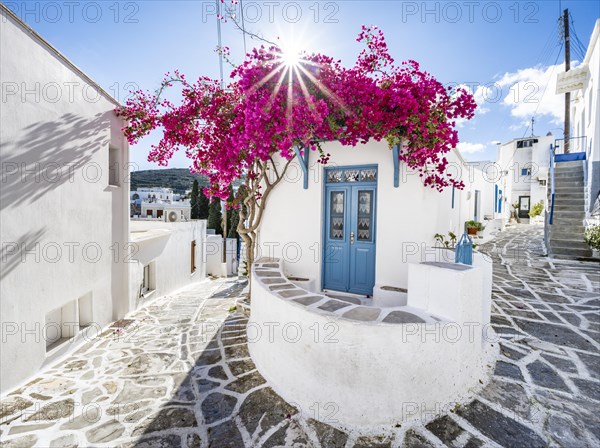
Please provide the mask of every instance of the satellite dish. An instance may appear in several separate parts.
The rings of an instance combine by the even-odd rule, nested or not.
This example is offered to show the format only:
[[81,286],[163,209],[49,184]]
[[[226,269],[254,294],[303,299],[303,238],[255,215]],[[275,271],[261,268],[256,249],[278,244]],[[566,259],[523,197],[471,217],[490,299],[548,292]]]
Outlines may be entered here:
[[168,218],[169,222],[175,222],[179,219],[178,218],[177,212],[173,211],[171,211],[170,213],[169,211]]

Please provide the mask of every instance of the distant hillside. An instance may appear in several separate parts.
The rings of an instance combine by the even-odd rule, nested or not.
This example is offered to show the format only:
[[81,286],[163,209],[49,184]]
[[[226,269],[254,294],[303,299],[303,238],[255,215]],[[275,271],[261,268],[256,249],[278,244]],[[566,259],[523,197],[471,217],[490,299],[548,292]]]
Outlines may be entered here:
[[191,189],[194,179],[198,179],[200,186],[204,187],[208,186],[208,182],[205,176],[190,173],[187,168],[172,168],[170,169],[163,169],[136,171],[132,171],[130,180],[132,192],[138,188],[149,187],[161,187],[170,188],[179,193],[185,193],[185,191]]

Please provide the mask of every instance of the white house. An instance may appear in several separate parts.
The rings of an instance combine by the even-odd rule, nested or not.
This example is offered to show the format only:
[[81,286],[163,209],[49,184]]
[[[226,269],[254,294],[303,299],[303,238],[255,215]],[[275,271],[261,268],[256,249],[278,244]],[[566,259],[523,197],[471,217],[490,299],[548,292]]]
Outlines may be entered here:
[[[492,264],[480,253],[473,253],[473,265],[454,263],[454,251],[434,246],[434,234],[463,233],[465,221],[493,212],[493,185],[475,177],[477,170],[464,161],[457,150],[447,154],[449,169],[466,183],[464,191],[450,187],[441,192],[424,186],[420,177],[403,163],[394,163],[394,153],[385,142],[370,141],[350,148],[333,141],[322,145],[331,158],[327,166],[309,162],[305,175],[298,159],[294,159],[282,181],[271,191],[259,231],[259,253],[252,271],[252,297],[248,327],[249,351],[258,370],[282,398],[295,404],[302,412],[309,412],[314,403],[335,403],[335,418],[338,426],[368,434],[382,425],[395,425],[417,419],[424,422],[468,399],[469,395],[483,386],[494,363],[491,355],[498,345],[492,343],[490,323]],[[406,403],[419,404],[409,410]]]
[[123,264],[129,238],[128,146],[121,130],[124,124],[113,112],[117,102],[67,59],[5,7],[0,5],[0,45],[2,80],[2,125],[0,135],[1,168],[0,221],[2,248],[2,270],[0,286],[2,331],[1,354],[1,389],[5,391],[32,375],[44,364],[75,345],[70,343],[86,334],[92,336],[109,323],[124,316],[131,308],[128,301],[129,279]]
[[[128,146],[122,132],[124,124],[113,112],[118,102],[0,3],[0,70],[2,74],[2,125],[0,129],[0,234],[1,238],[0,313],[2,336],[0,348],[0,394],[10,390],[87,339],[95,337],[114,321],[122,318],[145,301],[206,278],[206,221],[164,222],[140,221],[130,224],[129,161]],[[163,206],[173,207],[174,193],[164,191]]]
[[586,169],[587,173],[585,197],[586,201],[586,213],[588,217],[600,192],[600,19],[597,19],[584,60],[579,68],[583,75],[583,80],[571,94],[572,101],[571,114],[572,135],[577,138],[581,151],[586,152]]
[[146,220],[132,220],[131,225],[131,243],[135,250],[129,262],[130,289],[129,293],[130,301],[136,308],[150,299],[164,295],[189,284],[206,279],[206,258],[215,251],[213,247],[207,244],[206,225],[206,220],[195,220],[187,222],[166,222]]
[[495,185],[497,181],[501,178],[501,171],[498,164],[494,162],[485,160],[487,161],[475,161],[466,163],[466,168],[468,171],[469,181],[467,184],[468,197],[472,198],[469,207],[469,215],[474,220],[482,223],[486,226],[491,226],[497,228],[501,227],[501,222],[493,223],[492,221],[497,218],[498,196]]
[[510,140],[509,142],[499,145],[497,163],[501,175],[496,182],[496,196],[498,200],[494,212],[506,220],[510,218],[514,203],[517,204],[518,217],[523,220],[529,220],[529,211],[533,205],[541,201],[547,206],[547,189],[550,160],[550,146],[554,144],[554,138],[550,132],[545,136],[535,136]]
[[189,200],[183,200],[180,195],[174,193],[172,189],[168,188],[153,187],[151,188],[140,188],[130,193],[130,197],[132,206],[131,216],[136,217],[160,219],[172,221],[189,221],[191,218],[191,205]]
[[[442,193],[424,186],[418,174],[401,163],[396,175],[393,160],[393,154],[385,142],[372,142],[354,147],[346,147],[336,142],[326,143],[324,150],[332,156],[326,167],[309,160],[308,188],[303,190],[303,174],[297,159],[292,162],[284,179],[272,192],[259,232],[259,255],[282,258],[288,274],[309,279],[317,290],[325,289],[368,295],[378,294],[382,287],[406,288],[408,262],[425,260],[431,253],[434,235],[451,231],[461,236],[466,221],[474,218],[476,195],[471,193],[471,182],[465,162],[457,150],[447,154],[452,170],[467,184],[464,191],[448,187]],[[393,182],[398,175],[398,186]]]

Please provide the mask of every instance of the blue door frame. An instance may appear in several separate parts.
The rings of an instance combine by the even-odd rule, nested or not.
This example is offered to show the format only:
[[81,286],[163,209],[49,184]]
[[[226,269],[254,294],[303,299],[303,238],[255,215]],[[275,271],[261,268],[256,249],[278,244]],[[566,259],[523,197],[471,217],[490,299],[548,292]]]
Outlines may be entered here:
[[[375,278],[376,214],[377,192],[377,166],[348,166],[350,167],[325,168],[324,227],[324,242],[322,272],[322,288],[372,296]],[[364,172],[361,170],[375,170],[375,176],[364,181],[361,173],[354,181],[346,181],[346,171],[353,174]],[[328,182],[329,174],[332,170],[341,175],[333,183]]]

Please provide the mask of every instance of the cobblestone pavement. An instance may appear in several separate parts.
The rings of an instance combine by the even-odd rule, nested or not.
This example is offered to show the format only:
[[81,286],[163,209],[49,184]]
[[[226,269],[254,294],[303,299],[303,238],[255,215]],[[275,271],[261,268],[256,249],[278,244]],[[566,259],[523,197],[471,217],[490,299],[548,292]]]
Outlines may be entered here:
[[399,425],[378,436],[360,437],[300,415],[295,408],[276,395],[255,368],[249,356],[245,336],[246,316],[230,310],[244,285],[232,280],[207,281],[172,296],[160,298],[130,317],[135,321],[122,331],[112,330],[89,342],[71,356],[2,400],[0,436],[2,447],[102,447],[362,447],[476,447],[485,446],[522,447],[600,447],[600,291],[599,264],[549,260],[541,255],[541,228],[522,226],[507,230],[484,248],[494,259],[494,275],[492,323],[500,338],[500,353],[492,381],[467,405],[458,407],[431,422]]

